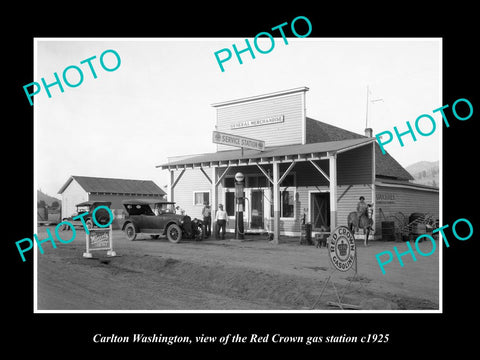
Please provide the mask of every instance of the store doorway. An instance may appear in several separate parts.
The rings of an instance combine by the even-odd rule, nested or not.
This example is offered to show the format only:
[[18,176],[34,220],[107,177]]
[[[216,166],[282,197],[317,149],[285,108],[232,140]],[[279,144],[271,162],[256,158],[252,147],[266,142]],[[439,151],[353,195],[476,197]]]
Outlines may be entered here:
[[264,195],[263,190],[255,190],[251,189],[251,200],[250,198],[251,205],[251,210],[250,212],[251,216],[250,229],[264,229],[264,199]]
[[316,193],[311,193],[311,201],[310,205],[311,213],[311,218],[312,230],[316,230],[319,231],[322,226],[329,228],[330,224],[330,196],[329,192],[320,192]]

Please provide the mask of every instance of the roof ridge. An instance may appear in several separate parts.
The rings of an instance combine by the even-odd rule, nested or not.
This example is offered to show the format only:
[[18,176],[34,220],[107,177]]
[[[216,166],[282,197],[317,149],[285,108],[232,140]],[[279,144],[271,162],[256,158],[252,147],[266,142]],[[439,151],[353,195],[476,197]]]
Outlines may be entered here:
[[148,179],[133,179],[111,178],[75,175],[71,175],[64,185],[60,189],[57,193],[62,194],[74,179],[84,191],[96,193],[97,192],[120,193],[130,194],[132,193],[155,194],[165,195],[165,191],[160,188],[153,180]]

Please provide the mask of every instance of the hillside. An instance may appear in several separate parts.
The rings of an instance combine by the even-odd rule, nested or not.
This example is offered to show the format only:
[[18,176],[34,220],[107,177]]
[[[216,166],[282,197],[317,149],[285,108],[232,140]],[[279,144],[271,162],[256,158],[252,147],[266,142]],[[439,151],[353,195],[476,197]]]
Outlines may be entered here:
[[405,168],[415,179],[413,182],[420,184],[433,186],[438,187],[439,185],[439,161],[429,162],[431,161],[421,161],[410,165]]
[[60,204],[61,204],[61,200],[52,196],[48,195],[44,193],[41,190],[37,190],[37,203],[41,201],[42,200],[50,207],[52,204],[52,202],[56,201]]

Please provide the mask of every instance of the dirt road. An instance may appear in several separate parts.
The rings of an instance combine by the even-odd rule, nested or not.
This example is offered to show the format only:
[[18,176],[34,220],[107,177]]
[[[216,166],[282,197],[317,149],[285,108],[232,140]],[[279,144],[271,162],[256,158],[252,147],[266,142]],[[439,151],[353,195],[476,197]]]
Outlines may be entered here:
[[[37,310],[304,310],[311,309],[318,299],[325,281],[332,272],[326,249],[299,245],[298,239],[281,239],[280,245],[272,245],[261,236],[248,236],[245,241],[219,240],[209,240],[198,242],[186,240],[175,245],[162,238],[154,240],[147,236],[139,236],[135,242],[129,242],[121,231],[115,230],[112,234],[117,257],[106,257],[106,251],[94,252],[94,259],[82,258],[85,247],[85,232],[77,231],[76,239],[68,244],[58,243],[56,249],[44,242],[44,254],[38,253]],[[427,257],[417,256],[415,263],[409,255],[403,257],[404,267],[400,266],[396,260],[386,266],[386,274],[382,275],[374,255],[385,250],[393,251],[393,246],[397,246],[400,252],[407,249],[404,243],[382,242],[372,242],[366,249],[359,240],[357,244],[358,262],[358,278],[351,282],[354,272],[333,272],[332,278],[340,291],[348,289],[342,302],[359,306],[363,309],[396,310],[433,310],[439,308],[439,250]],[[327,303],[336,299],[333,287],[329,285],[314,309],[338,310]],[[425,242],[420,244],[422,251],[428,254],[432,244]],[[38,234],[40,239],[46,238],[45,227],[39,227]]]

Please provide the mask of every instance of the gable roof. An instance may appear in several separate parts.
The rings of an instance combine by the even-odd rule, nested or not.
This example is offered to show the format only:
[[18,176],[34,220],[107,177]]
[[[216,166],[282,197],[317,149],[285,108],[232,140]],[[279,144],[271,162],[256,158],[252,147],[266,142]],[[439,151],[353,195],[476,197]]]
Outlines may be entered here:
[[63,193],[73,180],[76,180],[81,187],[87,192],[92,193],[106,193],[129,194],[154,195],[161,196],[167,194],[160,187],[150,180],[136,180],[126,179],[104,178],[97,177],[75,176],[71,176],[58,192],[59,194]]
[[356,133],[317,120],[307,117],[306,118],[306,143],[311,143],[332,141],[336,141],[350,139],[355,139],[366,138],[366,137]]
[[[337,141],[349,139],[356,139],[367,138],[367,137],[323,122],[307,117],[306,120],[306,142],[309,143],[332,141]],[[375,167],[377,177],[392,178],[403,180],[412,180],[414,179],[410,173],[406,170],[387,152],[383,155],[377,142],[375,144]]]

